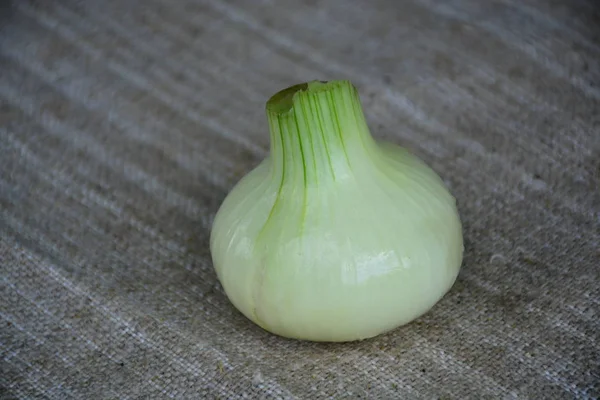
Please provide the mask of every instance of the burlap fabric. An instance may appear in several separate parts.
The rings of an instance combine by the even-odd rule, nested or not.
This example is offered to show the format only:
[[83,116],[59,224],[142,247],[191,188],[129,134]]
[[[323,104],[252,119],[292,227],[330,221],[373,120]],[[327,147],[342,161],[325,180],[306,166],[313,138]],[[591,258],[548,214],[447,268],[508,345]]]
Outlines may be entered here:
[[[553,1],[412,0],[333,1],[69,0],[14,0],[11,8],[4,2],[0,48],[0,398],[62,399],[207,399],[272,398],[295,399],[530,398],[534,399],[593,398],[600,394],[599,274],[600,202],[600,5],[593,0]],[[271,93],[307,79],[351,79],[359,89],[374,136],[394,141],[411,149],[438,171],[456,196],[464,224],[466,250],[463,268],[455,286],[431,312],[409,325],[372,340],[348,344],[318,344],[287,340],[267,333],[245,319],[229,303],[213,273],[207,242],[212,219],[227,191],[265,156],[269,146],[264,104]]]

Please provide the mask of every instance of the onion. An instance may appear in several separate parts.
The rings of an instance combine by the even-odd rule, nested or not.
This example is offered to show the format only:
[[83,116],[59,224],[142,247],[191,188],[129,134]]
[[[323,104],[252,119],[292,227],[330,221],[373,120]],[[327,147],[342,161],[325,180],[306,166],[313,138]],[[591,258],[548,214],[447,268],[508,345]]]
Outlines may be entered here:
[[224,201],[215,218],[210,243],[214,267],[229,299],[245,316],[266,330],[285,337],[317,341],[351,341],[372,337],[409,322],[429,310],[453,285],[462,262],[463,250],[462,229],[455,201],[435,172],[403,148],[374,140],[369,132],[356,89],[349,81],[314,82],[290,87],[274,95],[266,104],[271,139],[270,155],[236,185]]

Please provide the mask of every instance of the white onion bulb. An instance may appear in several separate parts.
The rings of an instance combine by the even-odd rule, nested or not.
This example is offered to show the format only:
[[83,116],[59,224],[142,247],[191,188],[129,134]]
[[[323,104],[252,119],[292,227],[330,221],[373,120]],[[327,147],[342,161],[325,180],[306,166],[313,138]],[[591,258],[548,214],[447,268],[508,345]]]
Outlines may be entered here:
[[407,151],[395,145],[375,142],[366,124],[356,89],[347,81],[311,82],[294,86],[277,93],[266,103],[271,139],[270,155],[238,183],[224,201],[215,218],[210,243],[215,270],[231,302],[248,318],[266,330],[286,337],[318,341],[349,341],[371,337],[409,322],[429,310],[453,285],[462,262],[463,248],[462,230],[454,199],[435,172]]

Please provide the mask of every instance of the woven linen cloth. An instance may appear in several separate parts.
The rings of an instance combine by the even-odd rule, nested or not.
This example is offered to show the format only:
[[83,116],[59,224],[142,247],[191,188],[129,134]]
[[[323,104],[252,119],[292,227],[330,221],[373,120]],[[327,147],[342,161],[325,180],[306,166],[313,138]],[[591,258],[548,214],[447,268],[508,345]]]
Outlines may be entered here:
[[[261,0],[254,1],[214,0],[18,0],[2,2],[0,48],[0,399],[417,399],[591,399],[600,396],[600,5],[593,0],[552,1],[412,0]],[[229,302],[213,271],[208,243],[212,219],[229,189],[265,157],[270,146],[264,107],[270,95],[292,84],[313,80],[350,79],[358,88],[373,136],[406,146],[436,170],[456,197],[464,226],[465,260],[453,289],[426,315],[387,334],[363,342],[323,344],[289,340],[267,333],[242,316]]]

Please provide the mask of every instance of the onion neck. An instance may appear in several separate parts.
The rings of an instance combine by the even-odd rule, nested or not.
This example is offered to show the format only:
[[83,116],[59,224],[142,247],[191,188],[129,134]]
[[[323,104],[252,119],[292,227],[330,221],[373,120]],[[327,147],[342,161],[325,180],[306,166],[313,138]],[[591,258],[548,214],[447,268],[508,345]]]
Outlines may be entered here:
[[276,179],[281,179],[281,184],[292,183],[312,186],[331,181],[340,181],[353,175],[353,168],[360,167],[361,160],[369,160],[368,155],[374,147],[374,142],[367,127],[357,91],[349,81],[338,81],[322,82],[314,81],[290,87],[274,95],[267,103],[267,117],[270,124],[272,171]]

